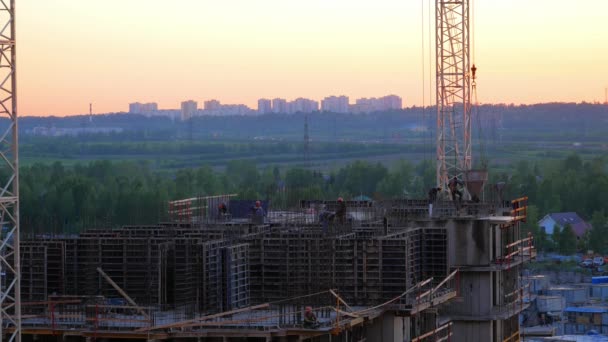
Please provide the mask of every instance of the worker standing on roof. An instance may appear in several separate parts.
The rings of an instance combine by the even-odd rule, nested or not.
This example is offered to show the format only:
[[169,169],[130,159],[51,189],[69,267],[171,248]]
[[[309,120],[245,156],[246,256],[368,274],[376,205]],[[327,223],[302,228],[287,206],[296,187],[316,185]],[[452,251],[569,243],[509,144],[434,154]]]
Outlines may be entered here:
[[313,312],[312,307],[308,306],[305,308],[303,324],[304,328],[315,328],[318,324],[317,318]]
[[432,217],[433,215],[433,206],[437,199],[437,194],[443,189],[440,187],[434,187],[430,189],[428,193],[429,199],[429,217]]
[[255,216],[262,217],[266,216],[265,215],[265,212],[262,206],[261,201],[257,200],[255,204]]
[[342,197],[339,197],[337,200],[338,207],[335,213],[335,215],[338,219],[341,224],[343,224],[345,219],[346,213],[346,205]]
[[252,213],[252,221],[257,224],[263,224],[266,214],[262,206],[261,201],[257,200],[254,205],[251,209]]
[[450,190],[451,196],[454,202],[457,194],[460,202],[462,199],[462,193],[459,189],[459,186],[463,186],[463,183],[455,176],[449,181],[448,186]]
[[224,217],[227,213],[227,208],[226,204],[222,202],[218,206],[218,213],[220,217]]
[[326,210],[326,207],[324,203],[320,208],[319,219],[319,221],[322,225],[322,231],[325,235],[328,231],[329,223],[330,220],[332,220],[335,214]]

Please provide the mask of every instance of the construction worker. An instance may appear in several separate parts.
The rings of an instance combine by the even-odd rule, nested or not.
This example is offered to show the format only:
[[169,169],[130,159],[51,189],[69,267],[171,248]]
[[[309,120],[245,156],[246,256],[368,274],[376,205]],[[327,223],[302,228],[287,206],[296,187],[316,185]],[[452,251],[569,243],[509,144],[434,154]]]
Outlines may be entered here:
[[433,215],[433,206],[437,199],[437,194],[443,189],[440,187],[434,187],[430,189],[428,193],[429,199],[429,217],[432,217]]
[[324,234],[327,233],[330,219],[331,220],[333,220],[334,215],[335,214],[331,212],[326,210],[326,206],[324,204],[320,207],[319,216],[319,222],[320,222],[322,226],[322,230]]
[[313,312],[312,307],[308,306],[305,309],[304,315],[303,326],[306,328],[315,328],[318,324],[317,318]]
[[342,197],[340,197],[337,199],[338,207],[334,215],[337,217],[340,223],[343,224],[346,216],[346,205]]
[[265,216],[265,212],[262,206],[261,201],[257,200],[255,204],[255,216],[261,217]]
[[253,223],[258,224],[263,224],[266,214],[262,206],[261,201],[257,200],[254,205],[254,206],[251,207],[251,219]]
[[222,202],[218,206],[218,213],[221,218],[227,214],[227,208],[226,204]]
[[450,181],[448,184],[449,189],[450,189],[452,199],[454,202],[457,194],[460,202],[462,199],[462,193],[459,189],[459,185],[463,187],[463,184],[455,175]]
[[437,200],[437,194],[443,189],[440,187],[434,187],[430,189],[428,193],[429,199],[429,203],[432,204]]

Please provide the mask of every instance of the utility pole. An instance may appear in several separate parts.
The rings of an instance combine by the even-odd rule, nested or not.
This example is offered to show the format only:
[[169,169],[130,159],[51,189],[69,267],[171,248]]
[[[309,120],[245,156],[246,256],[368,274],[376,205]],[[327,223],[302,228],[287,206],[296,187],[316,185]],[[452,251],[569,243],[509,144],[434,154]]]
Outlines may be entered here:
[[309,146],[310,140],[309,135],[308,116],[308,114],[305,114],[304,131],[304,159],[306,164],[310,163],[309,162]]
[[446,189],[450,178],[455,177],[463,179],[465,172],[471,169],[472,162],[471,149],[471,81],[469,20],[469,0],[436,0],[435,22],[436,26],[436,90],[437,112],[437,149],[436,153],[437,163],[436,175],[437,185]]
[[0,335],[3,340],[21,342],[21,295],[20,288],[21,284],[20,263],[19,180],[18,143],[18,123],[16,69],[15,0],[0,0],[0,117],[8,118],[8,123],[2,133],[4,138],[1,143],[0,154],[0,182],[0,216],[1,220],[0,251]]

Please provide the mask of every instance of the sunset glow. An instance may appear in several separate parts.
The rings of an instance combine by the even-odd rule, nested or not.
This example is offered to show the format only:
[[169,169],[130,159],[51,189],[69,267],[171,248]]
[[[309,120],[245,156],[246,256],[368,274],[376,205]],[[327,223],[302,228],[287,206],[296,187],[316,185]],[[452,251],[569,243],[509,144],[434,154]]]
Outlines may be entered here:
[[[17,1],[17,50],[20,115],[68,115],[86,113],[91,101],[96,113],[125,111],[130,101],[155,101],[162,108],[178,108],[180,101],[191,99],[199,101],[215,98],[225,103],[243,103],[255,108],[258,97],[291,99],[301,96],[318,100],[329,95],[346,95],[352,98],[395,94],[402,97],[405,106],[422,105],[423,59],[425,79],[428,83],[429,62],[433,62],[431,74],[434,78],[434,60],[428,57],[428,36],[422,37],[422,26],[428,27],[428,0],[330,0],[225,0],[178,0],[174,1],[142,0],[53,0],[51,1]],[[563,0],[513,0],[509,1],[475,0],[475,62],[478,67],[478,89],[480,101],[486,103],[516,103],[604,101],[604,90],[608,85],[608,0],[567,1]],[[429,102],[427,82],[425,102]],[[423,39],[426,56],[422,57]]]

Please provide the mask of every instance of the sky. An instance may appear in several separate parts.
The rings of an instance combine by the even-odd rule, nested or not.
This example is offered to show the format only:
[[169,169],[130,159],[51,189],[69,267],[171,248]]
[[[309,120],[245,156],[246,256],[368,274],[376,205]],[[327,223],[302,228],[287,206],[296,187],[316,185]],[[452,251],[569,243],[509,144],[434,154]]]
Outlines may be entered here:
[[[180,101],[217,99],[224,103],[244,103],[256,109],[258,98],[310,98],[318,100],[330,95],[347,95],[351,99],[395,94],[401,96],[406,107],[430,103],[434,88],[429,92],[429,77],[434,78],[434,31],[429,38],[429,21],[433,28],[434,0],[56,0],[48,1],[26,0],[17,2],[17,50],[19,115],[70,115],[87,113],[91,102],[95,113],[127,111],[129,102],[157,102],[161,109],[179,108]],[[473,8],[474,61],[478,68],[478,98],[480,103],[603,102],[608,80],[608,0],[471,0]]]

